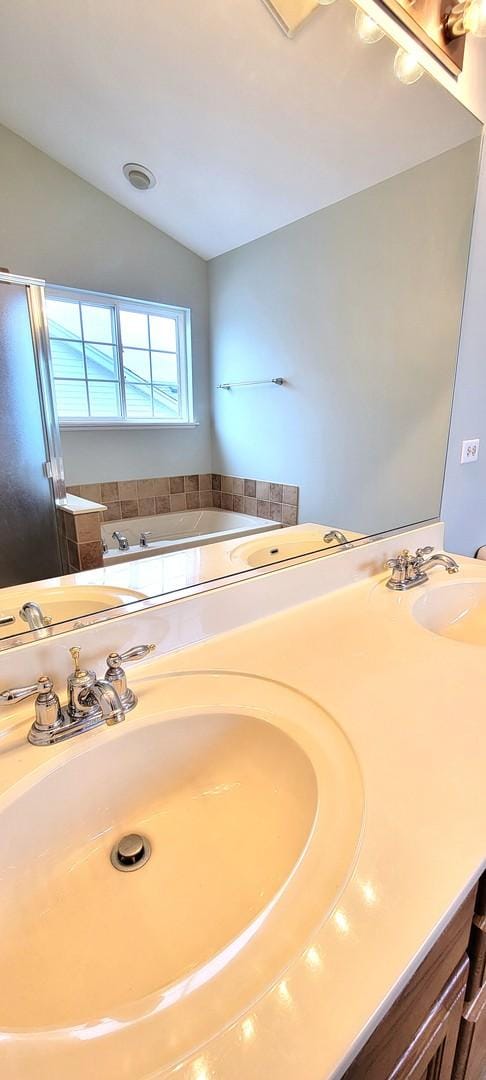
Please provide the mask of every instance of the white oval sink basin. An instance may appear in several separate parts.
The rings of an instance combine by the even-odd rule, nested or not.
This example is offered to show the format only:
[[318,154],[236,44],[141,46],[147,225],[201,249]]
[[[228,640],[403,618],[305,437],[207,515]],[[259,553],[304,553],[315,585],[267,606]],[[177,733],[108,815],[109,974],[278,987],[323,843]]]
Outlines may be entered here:
[[[286,528],[262,535],[238,545],[230,554],[230,560],[242,567],[250,568],[266,566],[296,557],[339,549],[343,544],[333,537],[327,544],[324,537],[334,531],[331,526],[312,523],[300,525]],[[347,542],[358,539],[362,534],[345,531]]]
[[1,634],[16,634],[30,630],[28,624],[19,617],[19,609],[22,603],[33,601],[39,605],[44,615],[52,619],[53,624],[67,620],[80,619],[94,613],[146,598],[146,594],[137,590],[123,587],[99,586],[85,586],[78,585],[26,589],[19,600],[19,589],[17,585],[15,600],[8,595],[9,589],[2,590],[1,610],[2,614],[13,616],[15,621],[0,628]]
[[251,540],[243,542],[233,549],[230,555],[231,561],[239,565],[253,568],[267,565],[287,559],[304,555],[336,546],[335,540],[327,546],[324,542],[323,538],[328,528],[318,524],[311,523],[303,525],[285,528],[261,535]]
[[442,585],[424,593],[413,605],[412,613],[417,622],[434,633],[463,642],[480,645],[486,645],[486,582],[456,582],[446,585]]
[[230,558],[236,562],[243,562],[251,568],[264,566],[287,559],[308,554],[326,549],[329,545],[323,545],[321,536],[320,542],[316,539],[312,540],[295,539],[280,543],[276,541],[264,544],[260,541],[241,545],[232,552]]
[[[36,750],[41,769],[27,787],[0,802],[0,910],[3,930],[0,941],[0,1040],[19,1042],[18,1069],[27,1068],[29,1050],[38,1067],[59,1041],[59,1075],[78,1076],[78,1054],[82,1052],[84,1070],[93,1040],[95,1075],[113,1075],[99,1054],[108,1043],[88,1034],[108,1024],[109,1040],[116,1040],[118,1064],[128,1052],[135,1076],[152,1067],[151,1048],[155,1039],[158,1066],[169,1065],[222,1028],[268,988],[330,912],[350,872],[357,852],[363,815],[361,774],[351,747],[335,721],[315,704],[281,685],[245,676],[197,674],[158,678],[148,693],[160,701],[159,712],[144,719],[134,716],[119,727],[80,737],[73,752],[66,751],[55,764]],[[151,859],[132,873],[119,873],[109,860],[112,847],[125,833],[141,832],[151,843]],[[143,1022],[143,1036],[132,1044],[133,1026]]]

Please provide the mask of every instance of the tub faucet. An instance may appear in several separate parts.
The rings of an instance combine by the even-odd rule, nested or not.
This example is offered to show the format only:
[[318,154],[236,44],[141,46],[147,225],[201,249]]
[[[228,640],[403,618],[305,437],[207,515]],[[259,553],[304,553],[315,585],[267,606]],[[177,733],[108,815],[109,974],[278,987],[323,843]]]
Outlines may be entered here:
[[112,539],[117,540],[119,550],[122,551],[129,550],[129,543],[127,537],[119,531],[115,530],[112,534]]
[[44,615],[39,605],[34,602],[26,602],[21,608],[19,612],[20,619],[28,623],[30,630],[38,630],[46,628],[52,624],[52,618]]
[[139,544],[140,546],[145,548],[149,547],[149,538],[152,534],[150,530],[145,530],[140,533]]
[[442,565],[450,575],[459,571],[459,565],[454,559],[444,553],[432,554],[434,547],[428,546],[419,549],[413,554],[407,550],[403,550],[395,557],[388,560],[385,566],[392,569],[392,575],[386,583],[388,588],[395,591],[404,591],[425,583],[429,580],[426,569],[435,565]]

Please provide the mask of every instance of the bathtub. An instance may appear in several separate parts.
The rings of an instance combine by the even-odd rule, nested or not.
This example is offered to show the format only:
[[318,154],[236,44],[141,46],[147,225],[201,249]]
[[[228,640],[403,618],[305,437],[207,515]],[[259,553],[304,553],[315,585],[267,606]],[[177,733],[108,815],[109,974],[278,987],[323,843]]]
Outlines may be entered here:
[[[136,518],[130,518],[102,524],[102,538],[107,549],[102,557],[105,565],[158,555],[190,547],[198,546],[281,528],[280,524],[271,520],[219,509],[200,509]],[[129,541],[129,550],[120,551],[116,542],[112,538],[113,531],[120,531]],[[141,546],[139,540],[142,532],[150,532],[147,547]]]

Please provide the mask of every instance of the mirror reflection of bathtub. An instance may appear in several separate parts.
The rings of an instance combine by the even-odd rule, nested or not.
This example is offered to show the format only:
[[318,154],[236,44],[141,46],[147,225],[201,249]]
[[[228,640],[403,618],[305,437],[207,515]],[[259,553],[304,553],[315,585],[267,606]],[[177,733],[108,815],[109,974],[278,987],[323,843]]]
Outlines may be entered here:
[[[107,550],[103,553],[104,566],[139,558],[144,558],[184,549],[282,528],[279,523],[264,518],[218,509],[199,509],[106,522],[102,526],[102,538]],[[128,541],[128,549],[120,550],[118,542],[112,538],[115,532],[122,534]],[[141,534],[146,534],[146,545],[140,543]]]

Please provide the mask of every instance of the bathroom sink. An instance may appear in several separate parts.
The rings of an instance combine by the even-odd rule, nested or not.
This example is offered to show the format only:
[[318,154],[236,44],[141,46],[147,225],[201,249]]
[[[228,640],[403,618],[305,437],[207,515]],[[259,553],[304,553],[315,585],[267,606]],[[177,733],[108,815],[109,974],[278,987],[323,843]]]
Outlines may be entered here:
[[329,545],[324,545],[321,536],[320,540],[289,539],[285,542],[268,542],[264,545],[261,540],[241,545],[232,552],[230,557],[232,561],[254,568],[272,564],[294,557],[300,556],[327,549]]
[[14,622],[1,628],[3,634],[16,634],[28,631],[28,624],[19,617],[19,609],[22,603],[33,601],[39,605],[44,615],[50,618],[53,624],[67,620],[78,619],[103,610],[144,599],[147,594],[128,588],[121,588],[106,586],[65,586],[41,588],[37,587],[27,588],[20,593],[18,585],[15,589],[15,601],[9,594],[9,590],[2,590],[1,614],[14,616]]
[[412,612],[415,619],[425,628],[435,633],[458,641],[480,645],[486,645],[486,583],[478,582],[457,582],[440,586],[425,592],[413,605]]
[[337,546],[334,540],[331,544],[325,544],[323,538],[326,531],[326,526],[307,524],[300,526],[286,528],[245,542],[237,546],[231,553],[230,560],[238,565],[252,568],[268,565],[296,557]]
[[[307,555],[316,552],[324,552],[333,551],[343,546],[333,534],[334,530],[330,526],[313,523],[307,523],[299,526],[284,528],[280,531],[265,535],[243,543],[234,548],[230,555],[230,559],[240,567],[254,568],[269,565],[295,557]],[[362,534],[346,531],[346,538],[348,542],[359,538]],[[332,537],[327,543],[324,538],[329,533]]]
[[[0,906],[3,931],[0,943],[0,1040],[22,1033],[20,1054],[30,1048],[37,1063],[59,1043],[64,1068],[70,1070],[78,1052],[90,1053],[90,1032],[106,1024],[122,1055],[132,1046],[133,1025],[144,1022],[144,1032],[131,1059],[136,1076],[149,1066],[147,1024],[156,1024],[159,1067],[172,1063],[227,1024],[269,986],[329,914],[351,870],[358,848],[363,810],[361,775],[353,750],[333,718],[303,696],[279,685],[244,675],[195,674],[160,677],[147,690],[147,701],[160,707],[146,717],[134,716],[118,728],[95,732],[59,760],[49,760],[49,750],[36,752],[40,769],[29,786],[0,802]],[[110,854],[123,836],[140,833],[151,856],[124,873],[114,867]],[[93,1057],[101,1076],[103,1062]]]

